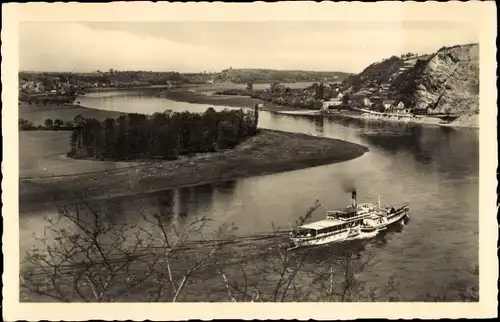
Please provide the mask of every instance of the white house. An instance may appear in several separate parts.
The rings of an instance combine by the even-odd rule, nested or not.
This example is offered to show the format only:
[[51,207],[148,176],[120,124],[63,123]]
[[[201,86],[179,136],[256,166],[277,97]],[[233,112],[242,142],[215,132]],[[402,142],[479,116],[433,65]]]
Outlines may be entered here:
[[384,108],[387,109],[391,109],[392,105],[393,106],[395,102],[394,100],[384,100],[383,103]]
[[324,101],[322,107],[323,110],[327,110],[329,108],[334,106],[338,106],[342,105],[342,101],[338,99],[334,98],[333,98],[328,101]]
[[340,100],[330,100],[330,105],[333,106],[338,106],[342,105],[342,101]]
[[365,97],[363,100],[363,104],[366,108],[367,107],[371,106],[371,102],[370,99]]
[[36,83],[34,89],[33,88],[34,92],[38,93],[43,91],[42,88],[43,90],[41,83]]

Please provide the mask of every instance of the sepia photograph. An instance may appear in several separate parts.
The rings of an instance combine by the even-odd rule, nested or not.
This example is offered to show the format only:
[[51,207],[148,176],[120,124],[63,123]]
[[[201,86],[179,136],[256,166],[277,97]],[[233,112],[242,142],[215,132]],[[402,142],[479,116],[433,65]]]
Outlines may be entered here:
[[[30,4],[4,7],[12,12],[9,26],[2,26],[3,175],[4,254],[11,252],[12,277],[4,287],[4,307],[8,287],[12,317],[27,317],[30,306],[35,319],[105,318],[102,309],[90,310],[81,304],[120,303],[119,310],[108,307],[108,319],[154,319],[150,303],[211,306],[179,306],[183,318],[228,318],[222,312],[237,318],[287,317],[291,318],[426,317],[432,304],[444,306],[438,317],[496,317],[498,266],[496,255],[497,231],[494,172],[497,165],[495,61],[496,15],[478,16],[495,8],[488,3],[284,3],[113,4]],[[156,318],[175,317],[175,306],[167,306]],[[237,303],[252,303],[250,307],[238,309]],[[375,8],[386,12],[381,18]],[[118,16],[113,8],[124,9]]]

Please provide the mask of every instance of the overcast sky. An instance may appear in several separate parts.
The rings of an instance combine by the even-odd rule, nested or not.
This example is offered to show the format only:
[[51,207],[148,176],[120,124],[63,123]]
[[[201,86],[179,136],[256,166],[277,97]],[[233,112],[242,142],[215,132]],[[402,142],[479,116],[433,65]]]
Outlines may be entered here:
[[463,44],[479,41],[477,30],[467,25],[454,22],[362,22],[184,22],[136,22],[46,23],[21,23],[19,29],[19,66],[21,70],[42,71],[94,71],[99,69],[171,71],[188,72],[219,71],[230,66],[234,68],[264,68],[359,72],[373,62],[395,55],[408,52],[428,53],[447,45]]

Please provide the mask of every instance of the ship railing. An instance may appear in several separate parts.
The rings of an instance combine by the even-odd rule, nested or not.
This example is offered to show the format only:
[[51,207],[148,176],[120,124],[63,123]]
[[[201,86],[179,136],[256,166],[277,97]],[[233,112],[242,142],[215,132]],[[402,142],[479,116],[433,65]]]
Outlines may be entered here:
[[356,216],[351,217],[347,218],[341,217],[337,218],[338,220],[345,221],[353,221],[357,220],[371,216],[371,213],[367,212],[368,213],[363,213]]

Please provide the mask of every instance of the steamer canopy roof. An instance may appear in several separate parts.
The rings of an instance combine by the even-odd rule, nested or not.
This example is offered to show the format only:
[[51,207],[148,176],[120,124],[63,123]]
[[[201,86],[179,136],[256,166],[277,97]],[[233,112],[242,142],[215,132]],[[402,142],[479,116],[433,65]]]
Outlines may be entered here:
[[304,225],[299,227],[301,229],[314,229],[316,230],[326,228],[343,224],[344,222],[340,220],[332,219],[326,219],[320,221]]

